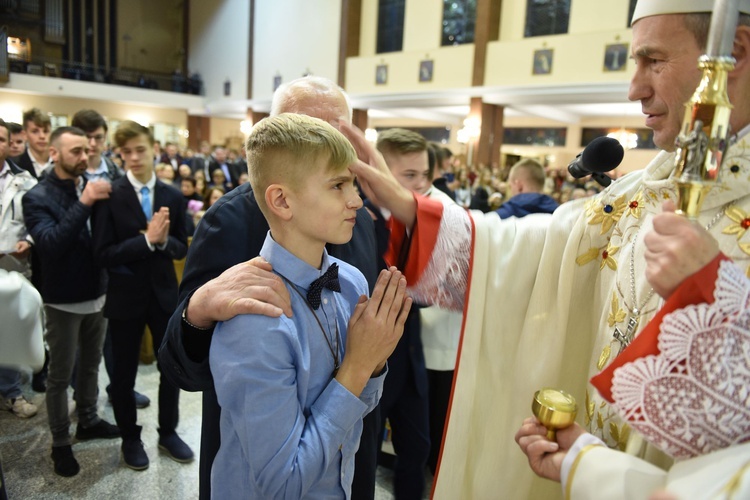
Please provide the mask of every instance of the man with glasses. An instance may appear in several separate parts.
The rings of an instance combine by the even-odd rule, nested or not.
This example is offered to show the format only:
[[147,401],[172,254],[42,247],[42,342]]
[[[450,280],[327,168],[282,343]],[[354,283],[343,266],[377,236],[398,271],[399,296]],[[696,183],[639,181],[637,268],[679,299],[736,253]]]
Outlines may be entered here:
[[77,112],[74,116],[72,121],[72,125],[79,128],[85,132],[88,142],[89,147],[88,166],[84,174],[87,180],[91,181],[95,180],[104,179],[110,182],[120,178],[124,175],[123,171],[108,158],[102,154],[106,145],[108,126],[102,115],[95,111],[90,109],[85,109]]

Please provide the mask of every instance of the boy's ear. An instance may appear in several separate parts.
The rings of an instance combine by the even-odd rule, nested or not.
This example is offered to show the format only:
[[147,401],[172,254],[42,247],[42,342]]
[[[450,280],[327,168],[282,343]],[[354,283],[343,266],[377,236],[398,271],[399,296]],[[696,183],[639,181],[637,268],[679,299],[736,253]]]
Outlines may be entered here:
[[290,192],[288,187],[281,184],[270,184],[265,191],[265,201],[267,206],[274,215],[285,221],[292,219],[292,211],[287,199]]

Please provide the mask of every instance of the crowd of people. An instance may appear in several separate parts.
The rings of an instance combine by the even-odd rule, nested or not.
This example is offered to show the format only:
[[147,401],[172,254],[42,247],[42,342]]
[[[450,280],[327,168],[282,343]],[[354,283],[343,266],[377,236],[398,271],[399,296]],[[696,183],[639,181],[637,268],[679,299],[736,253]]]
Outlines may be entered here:
[[[58,476],[75,477],[82,467],[74,456],[66,394],[73,387],[78,421],[76,439],[120,439],[123,464],[137,471],[149,468],[136,411],[151,401],[135,391],[139,345],[147,324],[159,359],[159,447],[176,462],[191,462],[194,453],[178,434],[180,389],[204,392],[200,462],[200,497],[314,497],[373,498],[384,427],[388,420],[395,452],[394,497],[422,498],[427,470],[435,474],[435,498],[547,497],[552,483],[533,480],[531,472],[560,483],[574,497],[630,498],[654,493],[709,496],[723,489],[740,497],[748,492],[749,441],[747,304],[750,286],[743,268],[747,253],[750,104],[750,4],[742,3],[733,52],[737,62],[728,84],[734,135],[727,153],[734,176],[707,194],[698,224],[675,214],[674,150],[684,107],[701,77],[696,63],[705,46],[711,10],[700,0],[679,3],[640,0],[633,19],[633,56],[638,62],[629,97],[641,102],[661,152],[645,169],[623,177],[602,192],[528,158],[499,170],[464,167],[446,148],[402,127],[382,131],[373,145],[351,123],[352,111],[345,92],[328,79],[309,76],[283,84],[274,92],[271,115],[254,126],[240,155],[204,143],[196,155],[168,142],[162,150],[147,128],[129,120],[118,124],[107,150],[108,124],[96,110],[81,110],[68,126],[50,130],[49,118],[37,108],[25,112],[20,127],[0,121],[1,268],[29,278],[43,298],[48,363],[34,376],[33,390],[45,391],[53,466]],[[527,418],[531,395],[542,386],[558,386],[578,397],[581,423],[559,431],[554,441],[536,418]],[[32,418],[39,409],[24,398],[18,368],[0,367],[0,394],[7,409],[22,418]],[[116,425],[102,420],[97,410],[98,370],[104,360]],[[173,261],[188,256],[179,290]]]

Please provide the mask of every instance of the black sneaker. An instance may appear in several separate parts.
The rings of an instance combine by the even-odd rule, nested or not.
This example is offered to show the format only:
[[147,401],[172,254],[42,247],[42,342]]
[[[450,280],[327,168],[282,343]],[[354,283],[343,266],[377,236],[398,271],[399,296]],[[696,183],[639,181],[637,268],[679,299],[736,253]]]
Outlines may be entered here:
[[42,393],[46,393],[47,381],[47,372],[48,371],[44,370],[39,373],[33,374],[32,379],[32,388],[35,392]]
[[75,436],[78,440],[103,439],[110,439],[117,438],[121,436],[119,428],[115,425],[111,424],[101,418],[98,423],[90,427],[84,427],[78,423]]
[[[135,405],[137,409],[142,409],[147,408],[150,404],[150,399],[145,395],[134,390]],[[112,401],[112,398],[109,384],[106,389],[108,396],[108,401],[111,405]]]
[[69,444],[65,446],[53,447],[52,450],[51,457],[54,463],[54,470],[56,474],[65,477],[71,477],[77,475],[80,470],[80,467],[72,452],[72,448]]
[[122,456],[126,466],[134,470],[140,471],[149,468],[149,459],[143,447],[143,443],[138,439],[123,440],[121,447]]
[[136,391],[134,391],[135,403],[137,409],[143,409],[149,406],[150,404],[150,400],[147,396]]
[[194,458],[193,450],[175,433],[164,436],[160,436],[158,444],[159,449],[163,451],[168,456],[175,461],[182,463],[186,463],[191,462]]

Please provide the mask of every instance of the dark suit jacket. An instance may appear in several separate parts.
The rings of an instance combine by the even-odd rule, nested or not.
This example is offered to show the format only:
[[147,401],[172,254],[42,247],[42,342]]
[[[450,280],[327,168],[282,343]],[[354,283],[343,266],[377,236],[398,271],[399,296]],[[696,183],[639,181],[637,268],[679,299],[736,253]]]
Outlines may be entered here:
[[113,182],[110,198],[99,202],[95,205],[92,221],[95,260],[109,271],[109,284],[104,312],[106,317],[116,319],[129,319],[145,313],[150,301],[155,300],[164,311],[171,314],[177,304],[177,293],[178,287],[173,260],[183,258],[187,252],[184,203],[182,194],[174,188],[165,184],[157,179],[154,189],[154,214],[162,207],[168,207],[170,214],[170,232],[165,248],[151,251],[144,236],[148,224],[134,189],[127,176]]
[[[230,174],[230,179],[227,179],[227,181],[231,182],[231,187],[236,188],[239,184],[239,178],[240,172],[238,166],[228,161],[226,163],[228,170]],[[221,168],[220,164],[212,158],[209,164],[208,171],[209,169],[209,178],[207,179],[207,183],[212,183],[212,176],[214,171]]]
[[[165,163],[171,166],[172,164],[170,159],[167,153],[165,153],[167,152],[163,153],[160,159],[160,163]],[[175,156],[175,157],[177,161],[177,168],[175,168],[175,172],[176,172],[180,165],[183,164],[183,159],[179,154]]]
[[[416,393],[423,398],[427,398],[428,386],[426,366],[421,338],[421,325],[419,315],[419,307],[415,304],[411,309],[404,327],[403,334],[392,354],[388,359],[388,375],[384,384],[383,399],[390,397],[399,398],[402,392],[400,389],[408,378],[407,374],[411,373]],[[386,222],[379,209],[368,200],[364,204],[375,216],[374,224],[376,236],[378,241],[379,255],[378,261],[381,269],[388,268],[383,256],[388,248],[390,235]],[[398,262],[396,266],[401,269],[405,268],[405,263]]]
[[39,178],[36,173],[33,163],[29,155],[28,148],[22,154],[14,158],[11,158],[13,162],[22,169],[27,171],[35,178]]

